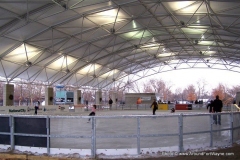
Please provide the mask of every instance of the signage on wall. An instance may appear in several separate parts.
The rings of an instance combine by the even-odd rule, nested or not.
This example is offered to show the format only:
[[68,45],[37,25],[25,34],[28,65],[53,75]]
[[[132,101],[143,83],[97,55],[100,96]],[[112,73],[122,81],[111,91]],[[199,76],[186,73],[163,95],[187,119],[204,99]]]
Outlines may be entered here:
[[65,110],[65,107],[59,106],[59,108],[61,111]]
[[142,101],[150,101],[151,100],[151,96],[147,97],[141,97]]
[[[32,114],[35,110],[34,106],[0,106],[0,114],[17,113],[25,113],[29,114],[30,112],[30,115],[32,111]],[[58,112],[68,112],[69,110],[68,105],[58,106],[55,105],[51,106],[43,106],[38,108],[38,112],[40,113],[47,112],[51,112],[52,115],[55,111],[56,113]]]
[[26,112],[26,110],[24,109],[9,109],[9,111],[10,113],[15,112]]

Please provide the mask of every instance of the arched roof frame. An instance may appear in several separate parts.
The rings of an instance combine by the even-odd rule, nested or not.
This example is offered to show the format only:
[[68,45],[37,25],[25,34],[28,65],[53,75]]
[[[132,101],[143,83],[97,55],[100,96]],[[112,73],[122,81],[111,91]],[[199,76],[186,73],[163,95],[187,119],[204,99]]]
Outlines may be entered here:
[[44,82],[48,85],[64,84],[78,86],[76,87],[89,86],[99,88],[109,88],[118,83],[123,86],[148,76],[168,71],[197,68],[204,68],[226,70],[239,73],[240,47],[239,41],[240,31],[240,2],[236,0],[150,0],[97,0],[26,0],[12,1],[0,1],[0,47],[0,75],[8,84],[19,79],[23,79],[31,83],[38,81]]

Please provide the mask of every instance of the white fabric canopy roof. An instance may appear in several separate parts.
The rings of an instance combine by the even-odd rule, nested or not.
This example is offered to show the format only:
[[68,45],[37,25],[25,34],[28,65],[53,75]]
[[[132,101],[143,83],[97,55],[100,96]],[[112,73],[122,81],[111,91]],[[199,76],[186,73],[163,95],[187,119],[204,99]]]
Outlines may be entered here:
[[196,68],[222,69],[236,72],[240,72],[239,64],[240,60],[240,17],[240,0],[190,0],[186,1],[178,0],[0,0],[0,75],[9,83],[18,79],[24,79],[29,82],[42,81],[50,85],[58,84],[104,88],[111,87],[115,82],[124,85],[130,81],[134,81],[150,75],[177,69]]

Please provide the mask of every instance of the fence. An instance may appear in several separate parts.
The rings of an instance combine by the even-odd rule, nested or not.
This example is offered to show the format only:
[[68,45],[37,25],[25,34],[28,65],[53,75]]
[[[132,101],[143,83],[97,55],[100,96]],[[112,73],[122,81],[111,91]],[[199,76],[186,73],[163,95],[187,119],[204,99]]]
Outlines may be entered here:
[[[227,146],[232,144],[240,139],[240,112],[230,112],[228,113],[209,114],[207,113],[186,113],[162,114],[154,116],[150,115],[100,116],[91,117],[91,122],[87,124],[89,116],[46,116],[40,115],[36,116],[24,115],[0,115],[0,148],[14,151],[16,150],[24,152],[26,151],[39,154],[47,153],[48,155],[63,154],[78,154],[83,157],[88,156],[95,157],[99,155],[111,156],[114,155],[132,155],[157,154],[185,152],[189,150],[204,149],[214,147],[218,147]],[[222,125],[215,125],[213,122],[213,115],[221,115]]]
[[[125,104],[127,105],[123,104],[117,104],[119,105],[115,105],[111,108],[114,109],[119,110],[130,109],[128,110],[135,109],[140,109],[138,110],[145,109],[149,109],[149,108],[151,104]],[[239,110],[239,106],[238,108],[232,104],[228,104],[224,106],[223,106],[222,110],[225,111],[237,111]],[[207,108],[207,104],[191,104],[192,108],[192,110],[206,110]],[[175,108],[175,105],[177,104],[167,104],[168,108],[169,111],[171,108]],[[108,107],[107,104],[106,107]]]

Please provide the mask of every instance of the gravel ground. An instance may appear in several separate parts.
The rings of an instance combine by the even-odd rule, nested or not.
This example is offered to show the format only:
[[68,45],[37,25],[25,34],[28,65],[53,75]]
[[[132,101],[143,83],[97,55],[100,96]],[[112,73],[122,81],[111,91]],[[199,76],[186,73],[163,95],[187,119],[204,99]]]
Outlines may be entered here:
[[[172,157],[157,156],[155,157],[143,157],[139,158],[129,157],[121,157],[115,158],[117,157],[102,158],[98,158],[95,160],[213,160],[211,159],[218,160],[239,160],[240,158],[240,144],[234,144],[232,147],[224,148],[216,150],[207,151],[199,152],[192,152],[194,153],[189,152],[189,154],[194,154],[192,155],[180,155]],[[39,156],[33,156],[26,158],[22,158],[18,155],[22,155],[20,154],[8,153],[9,156],[6,156],[6,153],[0,153],[0,160],[39,160],[37,159],[46,160],[94,160],[90,158],[69,158],[57,157]]]

